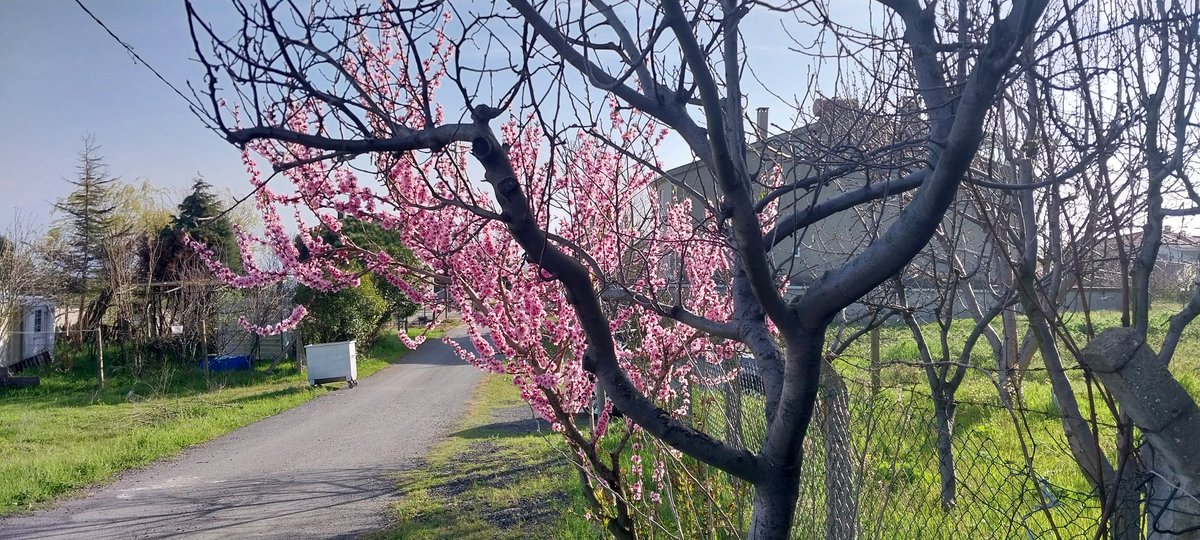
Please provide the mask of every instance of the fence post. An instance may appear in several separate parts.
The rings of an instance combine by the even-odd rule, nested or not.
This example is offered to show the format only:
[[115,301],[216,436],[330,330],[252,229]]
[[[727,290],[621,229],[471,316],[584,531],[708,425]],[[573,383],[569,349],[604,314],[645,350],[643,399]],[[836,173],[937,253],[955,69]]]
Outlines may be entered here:
[[870,365],[869,369],[870,379],[870,394],[873,399],[878,394],[881,388],[881,379],[880,372],[881,368],[880,347],[880,338],[879,327],[871,328],[869,333],[870,341]]
[[200,360],[204,367],[203,371],[204,373],[206,386],[211,387],[211,376],[210,372],[211,366],[208,358],[207,329],[207,320],[205,317],[201,317],[201,332],[200,345],[201,349]]
[[103,329],[102,325],[98,325],[97,330],[97,347],[98,369],[98,386],[102,389],[105,385],[104,351],[103,336]]

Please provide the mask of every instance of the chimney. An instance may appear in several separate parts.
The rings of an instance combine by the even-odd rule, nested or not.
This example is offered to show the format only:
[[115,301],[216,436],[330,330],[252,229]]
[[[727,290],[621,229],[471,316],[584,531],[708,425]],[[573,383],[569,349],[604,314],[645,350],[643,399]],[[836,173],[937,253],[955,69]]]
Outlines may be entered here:
[[756,110],[757,119],[756,124],[756,131],[759,142],[764,141],[768,138],[769,118],[769,107],[758,107]]

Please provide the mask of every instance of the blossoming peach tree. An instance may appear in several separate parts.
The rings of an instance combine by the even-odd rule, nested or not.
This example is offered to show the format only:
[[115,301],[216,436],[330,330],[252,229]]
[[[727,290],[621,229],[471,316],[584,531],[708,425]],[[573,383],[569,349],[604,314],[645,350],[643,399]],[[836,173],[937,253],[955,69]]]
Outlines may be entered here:
[[[905,26],[891,73],[919,90],[929,125],[913,143],[927,147],[927,159],[916,166],[883,170],[864,157],[829,174],[795,178],[774,167],[748,167],[741,85],[745,58],[739,25],[754,3],[632,3],[611,6],[601,0],[573,5],[512,0],[506,5],[423,2],[342,7],[234,0],[242,21],[232,33],[217,28],[188,4],[189,22],[206,78],[195,94],[208,125],[242,150],[266,232],[256,236],[238,232],[244,270],[236,275],[196,244],[215,274],[235,286],[254,287],[290,279],[322,291],[356,284],[350,260],[388,280],[418,302],[460,308],[472,347],[458,346],[459,355],[486,371],[511,374],[523,397],[568,440],[596,515],[617,538],[636,538],[632,504],[657,503],[664,488],[666,456],[683,456],[752,485],[751,539],[785,538],[795,513],[804,438],[814,412],[827,328],[837,313],[902,269],[932,236],[980,142],[982,125],[1020,45],[1032,33],[1046,2],[1019,0],[1007,6],[980,6],[983,21],[956,43],[941,44],[940,11],[911,0],[882,1]],[[832,214],[907,191],[915,192],[905,210],[879,237],[792,299],[781,294],[788,280],[771,248]],[[762,415],[767,428],[760,447],[719,440],[688,419],[696,384],[717,384],[735,375],[737,349],[753,355],[764,387]],[[666,174],[655,151],[670,133],[682,140],[712,176],[708,190]],[[340,234],[342,217],[375,223],[399,236],[420,264],[407,264]],[[785,196],[816,201],[822,187],[855,172],[870,171],[861,182],[817,203],[776,210]],[[609,398],[593,420],[579,421],[598,386]],[[306,313],[300,305],[285,322],[255,331],[274,333],[295,325]],[[292,220],[310,257],[301,258],[284,218]],[[948,57],[963,59],[957,77],[943,68]],[[790,8],[831,25],[827,17],[798,5]],[[645,444],[662,445],[666,453],[643,453]]]
[[[628,455],[633,469],[621,474],[619,457],[643,446],[640,427],[627,420],[620,421],[609,448],[599,445],[612,428],[613,402],[595,400],[595,379],[580,362],[588,341],[578,318],[572,315],[567,293],[548,271],[530,262],[505,226],[494,201],[468,179],[465,148],[450,148],[428,159],[382,154],[371,156],[378,173],[363,184],[348,165],[325,159],[318,148],[260,138],[246,143],[243,160],[256,191],[254,200],[264,219],[265,235],[237,234],[245,269],[240,275],[221,263],[208,246],[189,240],[215,276],[237,287],[260,287],[289,279],[323,291],[357,285],[360,276],[345,269],[357,260],[405,291],[415,301],[440,308],[457,308],[467,328],[471,347],[448,340],[462,358],[487,371],[510,375],[531,407],[567,439],[597,517],[622,535],[635,529],[629,506],[644,500],[660,502],[665,465],[657,459],[643,471],[641,454]],[[529,209],[551,238],[585,254],[597,286],[628,300],[604,308],[611,328],[631,341],[615,341],[618,362],[636,389],[679,416],[687,413],[690,383],[720,381],[723,360],[732,357],[733,341],[712,339],[686,324],[664,324],[660,311],[683,309],[717,321],[730,317],[730,298],[715,292],[728,284],[730,263],[719,230],[691,227],[691,200],[659,201],[655,192],[656,168],[637,160],[650,156],[666,132],[641,114],[627,120],[615,104],[610,104],[606,141],[621,141],[615,149],[584,133],[549,156],[542,145],[543,134],[528,118],[514,118],[500,126],[500,140],[529,195]],[[402,267],[388,253],[357,243],[341,231],[344,217],[376,223],[397,235],[422,264]],[[362,80],[384,84],[407,59],[401,54],[384,61],[389,52],[360,41],[362,64],[347,61],[342,66]],[[426,81],[402,80],[408,101],[391,102],[386,111],[397,118],[417,109],[415,85],[426,84],[430,95],[444,74],[441,62],[452,49],[439,40],[433,47],[435,61],[424,63]],[[284,104],[277,113],[296,133],[310,129],[324,112],[321,102]],[[269,335],[294,328],[308,312],[299,304],[287,319],[266,327],[241,322],[250,331]],[[270,190],[256,157],[281,170],[292,188],[287,194]],[[278,211],[291,207],[299,239],[311,256],[303,257]],[[681,278],[696,285],[669,308],[664,306]],[[716,367],[700,375],[693,360]],[[402,332],[399,337],[413,347],[420,343]],[[265,252],[273,257],[263,265],[255,256]],[[388,41],[397,39],[393,30],[382,30]],[[408,125],[421,126],[421,118],[408,118]],[[652,485],[644,495],[643,475]],[[235,123],[241,113],[228,110]]]

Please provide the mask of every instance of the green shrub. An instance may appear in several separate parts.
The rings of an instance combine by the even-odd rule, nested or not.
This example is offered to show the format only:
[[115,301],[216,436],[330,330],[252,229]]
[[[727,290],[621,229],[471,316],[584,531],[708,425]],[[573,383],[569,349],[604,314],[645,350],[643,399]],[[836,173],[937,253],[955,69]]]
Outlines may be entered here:
[[330,292],[319,291],[303,286],[298,288],[295,298],[296,303],[305,305],[309,312],[301,324],[301,332],[306,343],[316,343],[358,340],[365,344],[372,341],[388,310],[388,304],[376,287],[374,275],[367,274],[362,276],[359,286]]

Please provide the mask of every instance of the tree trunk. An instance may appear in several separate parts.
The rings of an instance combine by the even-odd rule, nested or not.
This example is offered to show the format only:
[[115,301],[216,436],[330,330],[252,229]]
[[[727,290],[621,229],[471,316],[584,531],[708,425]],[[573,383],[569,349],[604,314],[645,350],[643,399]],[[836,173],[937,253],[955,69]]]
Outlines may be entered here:
[[800,460],[796,460],[796,469],[788,470],[778,470],[768,475],[756,486],[753,501],[752,518],[748,540],[786,540],[789,536],[799,491],[799,468]]
[[943,511],[949,511],[956,506],[956,468],[953,450],[954,416],[955,405],[952,400],[937,395],[934,400],[935,416],[937,435],[936,449],[938,457],[938,466],[940,481],[940,495]]
[[[1065,371],[1055,335],[1043,300],[1047,295],[1041,291],[1036,273],[1037,255],[1039,251],[1035,204],[1031,190],[1019,193],[1021,224],[1021,258],[1015,269],[1015,281],[1020,301],[1028,319],[1029,331],[1026,337],[1026,344],[1035,343],[1042,356],[1054,397],[1058,400],[1064,434],[1071,454],[1090,484],[1098,490],[1101,500],[1115,482],[1115,472],[1107,457],[1102,451],[1091,425],[1083,417],[1073,389]],[[1032,180],[1032,164],[1028,159],[1020,160],[1020,174],[1027,182]],[[1055,289],[1055,298],[1060,291]]]
[[[1134,460],[1132,433],[1126,428],[1119,438],[1117,450],[1119,456],[1126,456],[1124,468],[1119,468],[1115,485],[1110,488],[1113,501],[1110,522],[1110,537],[1114,540],[1142,540],[1143,536],[1141,527],[1142,507],[1140,481],[1141,469]],[[1121,423],[1128,424],[1129,420],[1123,413]],[[1151,467],[1144,470],[1153,470]]]
[[1061,420],[1069,448],[1077,464],[1093,486],[1105,490],[1114,482],[1114,469],[1105,455],[1101,451],[1095,433],[1091,431],[1091,426],[1083,416],[1073,389],[1067,376],[1057,346],[1054,334],[1044,314],[1030,298],[1026,297],[1022,299],[1027,311],[1031,332],[1038,343],[1051,385],[1053,396],[1057,399],[1062,416]]
[[997,358],[1000,388],[1000,399],[1005,406],[1011,408],[1014,402],[1022,398],[1021,387],[1021,378],[1018,327],[1015,310],[1005,309],[1001,316],[1002,324],[1002,342],[1001,353]]
[[843,379],[829,364],[825,364],[822,374],[821,427],[824,435],[825,473],[826,540],[852,540],[857,537],[858,512],[853,465],[854,453],[850,433],[850,414],[848,390]]
[[[754,484],[755,489],[752,507],[752,518],[748,538],[752,540],[784,540],[788,538],[797,504],[804,453],[805,437],[816,413],[816,403],[821,390],[820,384],[823,380],[824,336],[827,326],[813,329],[805,329],[788,343],[788,357],[782,380],[784,386],[775,416],[767,414],[768,430]],[[784,425],[787,429],[776,429]]]

